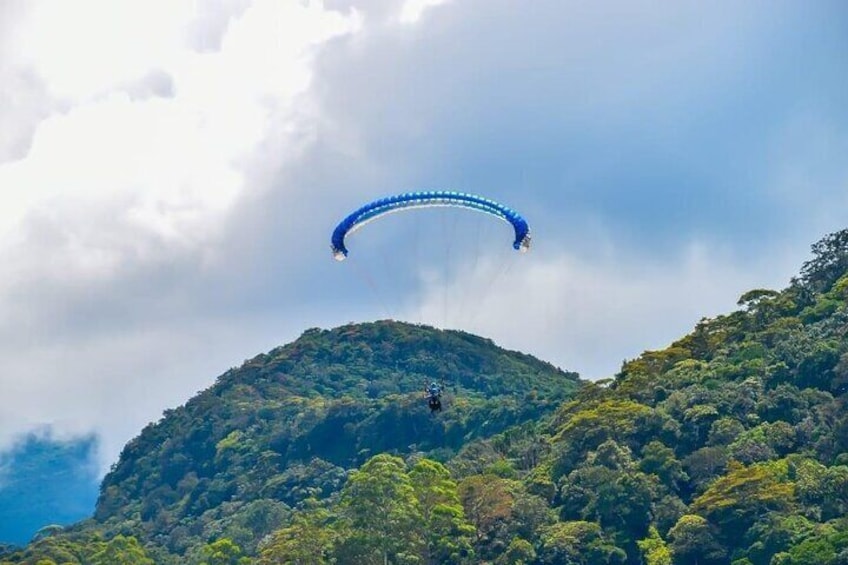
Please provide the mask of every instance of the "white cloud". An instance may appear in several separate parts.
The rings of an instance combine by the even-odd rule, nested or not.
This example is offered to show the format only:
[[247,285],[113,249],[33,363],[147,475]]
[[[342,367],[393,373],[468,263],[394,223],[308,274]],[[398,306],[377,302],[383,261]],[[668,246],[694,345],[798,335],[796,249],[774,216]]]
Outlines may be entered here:
[[59,2],[53,1],[34,3],[23,26],[19,51],[22,64],[35,68],[48,82],[52,93],[59,97],[67,97],[77,100],[87,98],[109,89],[118,83],[130,80],[164,63],[180,49],[182,30],[192,16],[192,2],[187,0],[169,1],[156,0],[142,3],[121,3],[104,0],[87,0],[80,2]]
[[404,24],[411,24],[417,22],[420,18],[424,11],[431,7],[437,6],[446,2],[448,0],[405,0],[400,12],[399,21]]
[[699,319],[732,311],[740,295],[750,288],[765,286],[783,288],[794,266],[781,259],[765,261],[758,265],[740,264],[733,258],[694,243],[679,257],[660,259],[647,256],[633,256],[607,249],[592,258],[582,258],[561,251],[551,252],[551,246],[539,253],[532,251],[525,256],[486,258],[464,272],[458,273],[447,285],[441,277],[426,277],[429,283],[422,294],[422,304],[408,311],[410,317],[445,327],[453,327],[491,337],[502,346],[531,353],[591,379],[611,377],[618,371],[623,360],[636,357],[645,350],[663,348],[692,330]]
[[262,337],[225,321],[205,320],[158,327],[142,327],[127,319],[131,327],[94,338],[67,336],[63,339],[52,338],[51,343],[19,344],[2,349],[3,392],[9,404],[2,417],[0,445],[10,446],[22,431],[49,429],[52,438],[59,441],[88,436],[94,430],[100,439],[101,470],[108,469],[125,443],[148,422],[157,420],[163,410],[180,404],[210,384],[210,378],[247,356],[238,350],[241,336],[261,342]]
[[[244,186],[239,166],[268,132],[271,111],[290,110],[296,96],[308,86],[310,47],[356,28],[358,18],[325,11],[319,5],[262,1],[251,7],[229,30],[220,53],[200,54],[182,47],[177,39],[194,3],[155,2],[131,5],[95,2],[88,5],[53,3],[39,6],[32,16],[33,67],[53,91],[71,94],[83,102],[40,123],[28,157],[0,168],[0,184],[15,188],[5,200],[0,223],[0,233],[15,225],[32,206],[65,196],[84,199],[127,192],[140,195],[142,200],[130,214],[138,222],[147,223],[155,234],[179,233],[182,220],[193,230],[212,219],[205,216],[226,210]],[[136,101],[122,91],[126,84],[145,76],[152,69],[161,69],[174,80],[176,92],[173,98],[153,98]],[[150,49],[150,38],[163,38]],[[103,9],[102,19],[92,17]],[[275,129],[286,124],[270,124]]]
[[[232,216],[269,186],[262,180],[301,150],[299,125],[316,49],[332,38],[355,32],[361,24],[357,13],[326,10],[321,2],[259,0],[248,6],[228,4],[208,22],[195,1],[126,4],[105,1],[32,3],[21,11],[11,47],[0,51],[0,69],[9,76],[34,77],[46,100],[26,121],[17,113],[0,113],[0,125],[13,125],[18,133],[0,141],[12,158],[0,159],[0,308],[5,312],[0,327],[0,387],[5,401],[16,406],[0,415],[0,449],[33,427],[50,425],[56,439],[99,432],[104,466],[112,462],[123,443],[166,408],[183,402],[235,359],[253,354],[253,343],[268,344],[269,339],[237,324],[238,314],[214,311],[232,298],[207,303],[230,284],[221,243],[240,222]],[[265,162],[255,159],[270,139],[276,152]],[[19,83],[5,83],[11,97],[27,95]],[[269,329],[256,317],[245,325]]]

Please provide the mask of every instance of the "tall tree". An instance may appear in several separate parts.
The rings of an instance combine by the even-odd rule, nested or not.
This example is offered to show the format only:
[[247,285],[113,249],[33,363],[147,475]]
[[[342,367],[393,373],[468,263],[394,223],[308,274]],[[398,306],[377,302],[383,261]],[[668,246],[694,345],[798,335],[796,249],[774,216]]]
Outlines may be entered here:
[[663,539],[660,536],[656,528],[652,526],[649,529],[649,536],[637,542],[639,548],[644,556],[645,565],[672,565],[672,559],[670,550]]
[[[474,475],[463,480],[459,485],[459,495],[466,514],[471,522],[475,526],[478,545],[491,537],[498,525],[510,518],[514,502],[514,497],[511,491],[509,481],[493,475]],[[505,547],[509,540],[504,540]]]
[[331,526],[331,522],[334,517],[328,510],[321,508],[315,508],[296,514],[291,525],[275,532],[271,538],[270,542],[261,549],[258,565],[321,565],[328,562],[329,555],[332,550],[336,532]]
[[419,503],[405,464],[401,458],[385,454],[373,457],[351,474],[341,494],[341,510],[350,527],[346,542],[340,547],[342,551],[355,549],[359,563],[386,563],[393,562],[420,563],[424,543],[421,527],[423,520]]
[[719,527],[724,540],[732,544],[741,540],[747,530],[761,517],[770,512],[790,509],[795,504],[794,485],[788,479],[788,466],[785,460],[754,464],[747,468],[737,463],[732,464],[727,474],[719,478],[708,488],[706,492],[695,500],[690,508]]
[[456,482],[451,478],[449,470],[438,462],[423,458],[415,463],[409,474],[423,516],[424,536],[426,543],[426,559],[428,563],[457,563],[470,562],[473,558],[471,539],[475,528],[466,520],[463,507],[460,502]]
[[800,284],[815,293],[828,290],[834,282],[848,270],[848,229],[827,235],[812,246],[813,258],[803,264],[800,274]]
[[129,565],[154,565],[154,561],[148,557],[143,547],[140,545],[135,537],[126,537],[122,535],[117,535],[104,544],[102,548],[91,556],[90,561],[91,565],[110,565],[118,563]]
[[675,565],[720,565],[726,563],[726,550],[716,539],[713,529],[707,521],[700,516],[688,514],[681,517],[675,526],[669,532],[670,547]]

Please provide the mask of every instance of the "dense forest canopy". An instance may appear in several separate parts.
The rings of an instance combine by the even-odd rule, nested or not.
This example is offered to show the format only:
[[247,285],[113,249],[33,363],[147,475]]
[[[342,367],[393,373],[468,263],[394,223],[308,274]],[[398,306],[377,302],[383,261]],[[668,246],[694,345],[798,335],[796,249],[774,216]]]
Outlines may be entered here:
[[[527,356],[502,350],[480,337],[391,322],[345,326],[331,331],[309,330],[298,341],[251,360],[221,376],[215,385],[146,429],[130,443],[103,483],[95,517],[71,528],[44,530],[27,548],[6,550],[3,563],[351,563],[388,563],[804,565],[848,565],[848,337],[848,230],[829,235],[813,246],[813,256],[784,290],[756,289],[742,294],[737,311],[701,320],[692,331],[667,347],[625,362],[614,379],[591,384]],[[421,389],[427,379],[445,380],[449,391],[445,413],[431,417],[422,402]]]

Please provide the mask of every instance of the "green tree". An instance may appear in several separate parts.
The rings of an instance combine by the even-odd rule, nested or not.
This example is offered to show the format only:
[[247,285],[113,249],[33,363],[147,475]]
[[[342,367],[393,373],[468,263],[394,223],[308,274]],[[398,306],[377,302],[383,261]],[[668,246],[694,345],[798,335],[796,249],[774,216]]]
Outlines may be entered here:
[[92,555],[89,561],[91,565],[113,565],[117,563],[129,565],[154,565],[154,561],[148,557],[143,547],[140,545],[135,537],[125,537],[122,535],[117,535],[104,544],[103,548]]
[[813,293],[819,293],[827,290],[843,275],[848,271],[848,229],[827,235],[812,246],[813,258],[803,264],[800,274],[799,284]]
[[[249,564],[251,560],[247,557],[243,555],[242,549],[229,538],[222,538],[204,546],[201,551],[203,560],[201,565],[245,565]],[[110,563],[116,563],[121,561],[113,561]]]
[[703,447],[691,453],[683,459],[682,463],[685,470],[690,479],[690,483],[696,492],[703,490],[710,483],[724,472],[728,463],[727,449],[724,447]]
[[528,541],[519,537],[515,537],[510,543],[506,550],[495,561],[495,565],[525,565],[533,562],[536,558],[536,553],[532,544]]
[[544,530],[541,537],[541,546],[539,557],[541,563],[555,565],[584,565],[623,564],[626,560],[626,553],[607,540],[598,524],[584,521],[557,522]]
[[729,472],[712,483],[705,493],[696,499],[691,507],[693,511],[705,517],[720,528],[724,538],[733,542],[739,541],[750,526],[761,517],[770,512],[790,509],[794,503],[794,486],[788,479],[788,466],[786,460],[757,464],[746,467],[736,464],[731,465]]
[[331,526],[334,516],[324,508],[317,507],[295,514],[292,524],[273,533],[269,542],[261,548],[258,565],[321,565],[328,562],[337,533]]
[[509,531],[516,537],[532,541],[537,540],[540,532],[544,527],[557,522],[556,514],[542,497],[527,492],[522,485],[517,485],[513,492],[514,500],[509,525]]
[[340,510],[351,528],[339,550],[357,554],[358,563],[388,563],[390,558],[393,562],[415,563],[420,561],[424,543],[421,526],[423,519],[419,503],[405,464],[401,458],[385,454],[381,454],[371,458],[358,470],[351,474],[341,493]]
[[798,545],[793,547],[789,551],[777,555],[773,561],[778,565],[832,565],[836,559],[837,555],[836,549],[829,540],[821,538],[806,540]]
[[471,537],[474,533],[474,528],[465,518],[464,510],[459,498],[457,484],[451,477],[448,469],[438,462],[427,459],[421,459],[414,464],[409,474],[423,519],[424,536],[426,541],[426,562],[431,563],[461,563],[471,560],[473,556]]
[[754,565],[769,565],[776,554],[783,552],[809,538],[814,536],[819,525],[803,516],[795,514],[788,514],[770,513],[750,528],[746,534],[746,541],[751,544],[746,551],[746,555]]
[[700,516],[690,514],[682,516],[675,526],[671,529],[668,536],[670,541],[669,545],[675,565],[717,565],[725,563],[726,549],[719,544],[709,523]]
[[557,415],[561,420],[559,433],[555,436],[554,448],[557,453],[557,460],[552,469],[552,479],[557,480],[562,475],[575,467],[580,458],[592,451],[597,450],[599,446],[608,440],[613,440],[622,446],[634,441],[634,436],[645,434],[644,423],[650,421],[654,413],[650,407],[628,400],[609,399],[597,404],[588,406],[572,403],[565,405],[566,409],[575,411],[570,413],[562,409]]
[[458,487],[458,493],[466,515],[475,528],[478,544],[491,535],[499,524],[506,521],[510,518],[515,500],[511,490],[509,481],[493,475],[475,475],[462,480]]
[[649,529],[649,536],[637,542],[639,548],[645,560],[645,565],[672,565],[671,552],[665,542],[660,536],[656,528],[652,526]]
[[618,444],[612,440],[608,440],[587,456],[586,465],[570,473],[562,484],[563,518],[598,521],[604,529],[615,531],[617,545],[628,550],[637,551],[635,541],[647,535],[651,517],[652,501],[659,498],[657,477],[639,471],[632,460],[629,449]]
[[722,417],[714,422],[710,429],[708,437],[708,444],[712,446],[725,446],[731,444],[745,429],[742,423],[736,419],[731,417]]
[[639,469],[645,473],[654,474],[670,489],[674,492],[678,492],[680,485],[688,481],[688,477],[683,470],[680,462],[675,458],[674,451],[662,443],[655,440],[646,444],[642,451],[642,458],[639,463]]

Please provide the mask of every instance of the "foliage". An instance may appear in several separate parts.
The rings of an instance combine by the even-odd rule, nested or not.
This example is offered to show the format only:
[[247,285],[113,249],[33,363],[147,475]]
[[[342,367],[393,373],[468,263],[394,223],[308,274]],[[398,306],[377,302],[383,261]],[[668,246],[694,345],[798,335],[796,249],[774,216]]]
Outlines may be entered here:
[[420,526],[422,519],[421,509],[404,461],[400,458],[388,455],[377,455],[351,475],[341,494],[341,510],[349,529],[347,537],[354,540],[361,561],[379,563],[390,557],[394,562],[399,556],[412,552],[419,553],[424,543]]
[[0,555],[0,564],[19,563],[45,565],[112,565],[117,563],[129,565],[154,565],[155,561],[151,558],[135,537],[118,535],[105,542],[98,535],[71,533],[66,535],[62,534],[41,539],[23,550],[14,552],[5,556]]
[[656,528],[651,526],[648,537],[638,541],[637,544],[644,556],[645,565],[672,565],[672,560],[671,553],[666,543],[660,536]]

